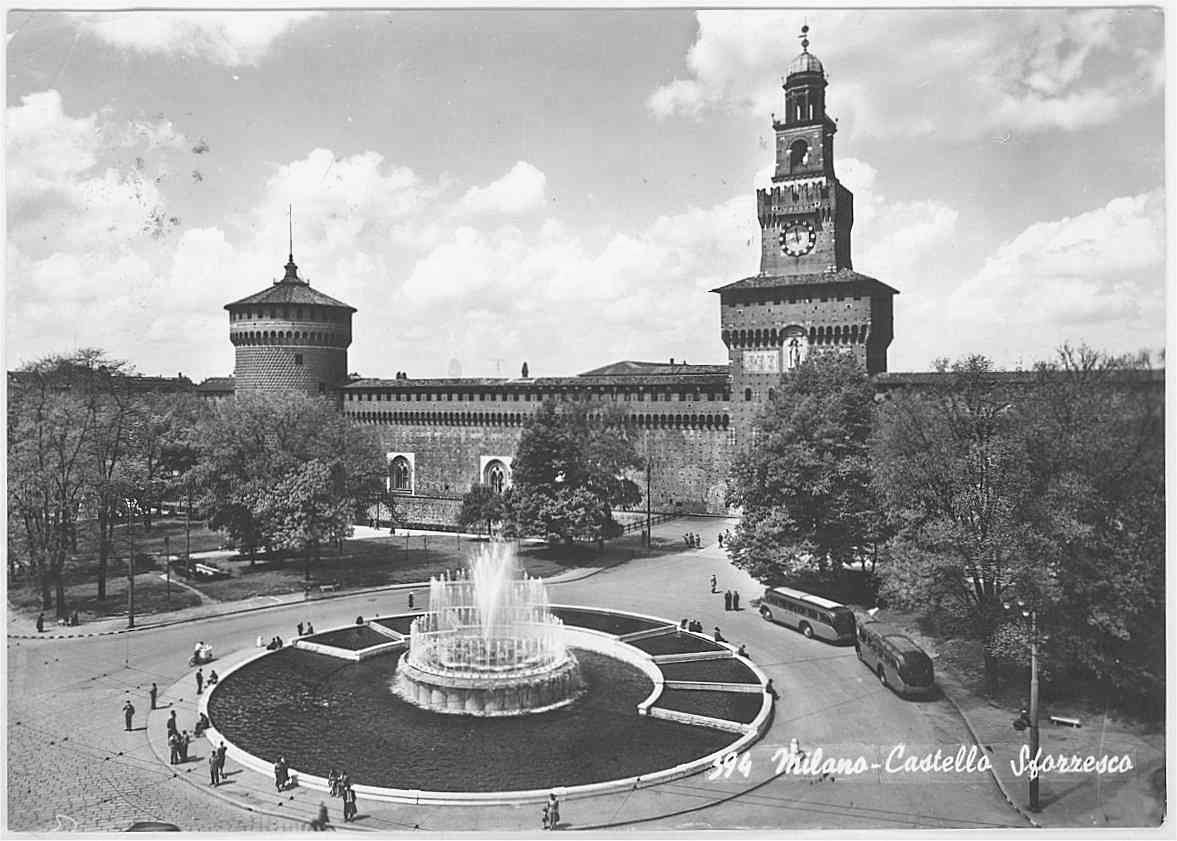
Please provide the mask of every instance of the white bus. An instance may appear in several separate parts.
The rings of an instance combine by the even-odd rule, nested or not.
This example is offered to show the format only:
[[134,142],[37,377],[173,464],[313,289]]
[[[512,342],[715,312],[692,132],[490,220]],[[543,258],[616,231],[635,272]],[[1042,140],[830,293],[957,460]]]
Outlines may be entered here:
[[830,642],[849,643],[855,641],[855,620],[852,610],[839,603],[822,597],[785,587],[766,588],[759,608],[762,618],[794,628],[809,638],[816,637]]

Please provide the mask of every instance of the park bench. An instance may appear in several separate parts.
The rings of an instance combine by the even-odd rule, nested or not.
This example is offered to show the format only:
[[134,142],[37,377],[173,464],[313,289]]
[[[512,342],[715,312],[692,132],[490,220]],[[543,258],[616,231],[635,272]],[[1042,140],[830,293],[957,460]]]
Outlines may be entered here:
[[319,585],[319,590],[324,593],[329,592],[335,592],[338,588],[338,582],[330,582],[328,583],[323,583]]
[[1053,715],[1050,716],[1050,721],[1056,725],[1063,725],[1076,728],[1081,727],[1081,721],[1077,718]]

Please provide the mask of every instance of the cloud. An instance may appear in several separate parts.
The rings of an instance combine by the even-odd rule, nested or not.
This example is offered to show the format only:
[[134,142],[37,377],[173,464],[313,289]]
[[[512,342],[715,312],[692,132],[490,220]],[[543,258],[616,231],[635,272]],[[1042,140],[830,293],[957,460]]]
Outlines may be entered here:
[[458,206],[460,213],[518,215],[543,207],[545,200],[546,175],[528,162],[519,161],[503,176],[485,187],[471,187],[462,198]]
[[946,309],[952,345],[991,348],[995,358],[1032,360],[1047,358],[1052,349],[1066,342],[1087,344],[1117,352],[1164,346],[1165,331],[1164,263],[1165,259],[1165,217],[1163,192],[1157,191],[1113,199],[1105,205],[1072,217],[1035,223],[995,250],[982,267],[953,293]]
[[[807,13],[813,50],[837,85],[831,88],[830,107],[857,134],[883,137],[921,135],[970,138],[1003,131],[1075,130],[1112,121],[1129,108],[1160,94],[1156,66],[1164,51],[1154,10],[1114,9],[927,9],[919,10],[820,11]],[[685,58],[690,77],[676,78],[653,91],[646,104],[655,117],[698,117],[709,110],[750,109],[764,113],[782,108],[779,78],[798,48],[782,47],[782,33],[794,32],[802,16],[795,12],[726,10],[697,12],[698,36]],[[950,110],[963,94],[969,96],[971,119],[952,118]],[[1127,33],[1149,45],[1129,53],[1121,47]],[[873,81],[903,79],[901,84]]]
[[268,53],[276,41],[293,28],[319,16],[322,12],[222,11],[142,11],[77,13],[75,17],[83,30],[109,45],[148,54],[157,53],[188,56],[227,66],[257,65]]

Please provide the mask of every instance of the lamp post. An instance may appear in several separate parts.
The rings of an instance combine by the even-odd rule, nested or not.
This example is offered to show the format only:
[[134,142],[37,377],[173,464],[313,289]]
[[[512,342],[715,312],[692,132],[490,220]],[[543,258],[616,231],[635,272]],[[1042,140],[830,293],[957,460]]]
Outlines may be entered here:
[[165,558],[166,594],[166,605],[168,610],[170,610],[170,537],[166,535],[164,536]]
[[[1023,710],[1022,715],[1015,723],[1015,729],[1028,729],[1030,758],[1036,763],[1040,747],[1039,714],[1038,638],[1036,609],[1028,608],[1024,600],[1019,599],[1015,604],[1023,619],[1029,619],[1031,632],[1030,645],[1031,654],[1030,673],[1030,687],[1029,710]],[[1034,812],[1040,811],[1039,796],[1039,776],[1035,769],[1029,777],[1029,809]],[[1009,612],[1014,606],[1007,602],[1002,605]]]
[[133,512],[128,514],[128,530],[130,550],[129,555],[128,578],[128,628],[132,630],[135,626],[134,621],[134,594],[135,572],[135,558],[133,528],[134,526],[134,517]]

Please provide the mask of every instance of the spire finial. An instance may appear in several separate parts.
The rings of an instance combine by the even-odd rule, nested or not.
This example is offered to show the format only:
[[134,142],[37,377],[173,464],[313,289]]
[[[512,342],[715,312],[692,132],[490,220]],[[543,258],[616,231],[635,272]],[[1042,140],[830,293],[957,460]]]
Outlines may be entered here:
[[293,258],[292,203],[288,208],[289,240],[290,249],[289,253],[288,262],[285,267],[286,274],[282,281],[289,282],[305,282],[297,276],[297,266],[294,262]]
[[809,28],[806,21],[801,28],[801,34],[800,36],[803,52],[807,52],[807,48],[809,45],[808,34]]

